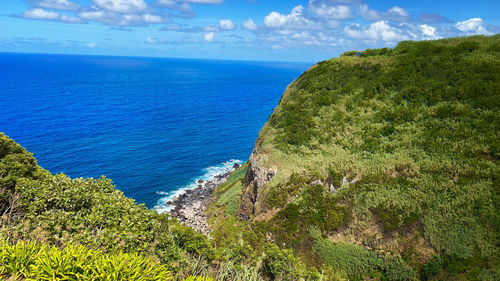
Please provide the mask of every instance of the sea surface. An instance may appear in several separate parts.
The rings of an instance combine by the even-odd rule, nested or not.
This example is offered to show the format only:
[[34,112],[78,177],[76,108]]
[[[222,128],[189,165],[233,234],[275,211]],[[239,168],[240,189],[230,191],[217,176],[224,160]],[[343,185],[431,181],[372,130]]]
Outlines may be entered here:
[[197,179],[207,179],[233,165],[247,160],[260,130],[278,102],[286,86],[312,65],[307,63],[259,62],[123,57],[0,53],[0,130],[33,153],[40,165],[53,173],[64,173],[72,177],[97,177],[104,175],[112,179],[116,186],[139,203],[162,210],[164,202],[184,189],[192,187]]

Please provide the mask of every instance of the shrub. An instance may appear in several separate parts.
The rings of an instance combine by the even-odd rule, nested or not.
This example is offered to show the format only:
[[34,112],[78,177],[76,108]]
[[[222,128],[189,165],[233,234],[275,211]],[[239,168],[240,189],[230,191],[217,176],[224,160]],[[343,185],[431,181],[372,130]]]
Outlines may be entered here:
[[430,260],[425,263],[422,269],[421,275],[424,280],[428,280],[429,279],[433,276],[438,274],[440,272],[442,264],[442,260],[440,256],[436,255],[434,255]]
[[34,242],[26,241],[28,242],[20,241],[13,245],[3,240],[0,246],[0,277],[6,277],[13,276],[14,279],[19,277],[29,280],[126,280],[148,281],[167,280],[172,279],[171,274],[166,267],[148,258],[135,254],[118,253],[110,255],[99,251],[91,250],[83,246],[70,245],[61,250],[55,247],[51,247]]
[[292,250],[286,249],[281,249],[274,244],[267,244],[265,249],[264,256],[262,263],[262,272],[272,280],[296,280],[300,278],[305,272],[305,266],[294,255]]
[[[3,156],[0,160],[0,191],[8,191],[0,197],[0,211],[9,213],[10,219],[0,221],[0,232],[12,241],[23,240],[35,240],[63,248],[74,243],[83,244],[110,253],[125,252],[129,253],[140,252],[157,258],[175,272],[185,269],[190,256],[200,256],[209,261],[213,259],[215,254],[210,242],[206,237],[180,224],[175,220],[169,219],[168,215],[149,210],[143,205],[136,205],[135,201],[124,196],[122,192],[116,189],[110,180],[103,177],[98,179],[72,179],[63,174],[53,175],[37,166],[34,158],[17,144],[3,135],[0,135],[0,152]],[[15,219],[14,214],[23,212],[23,219]]]
[[363,248],[363,247],[343,242],[334,243],[321,236],[321,232],[316,228],[310,228],[310,236],[315,241],[312,249],[326,265],[330,266],[335,270],[340,271],[344,271],[352,278],[360,278],[367,276],[371,273],[382,269],[383,265],[383,261],[372,252]]
[[388,281],[412,281],[416,280],[416,275],[414,270],[408,265],[405,262],[400,256],[390,258],[385,267],[385,273]]

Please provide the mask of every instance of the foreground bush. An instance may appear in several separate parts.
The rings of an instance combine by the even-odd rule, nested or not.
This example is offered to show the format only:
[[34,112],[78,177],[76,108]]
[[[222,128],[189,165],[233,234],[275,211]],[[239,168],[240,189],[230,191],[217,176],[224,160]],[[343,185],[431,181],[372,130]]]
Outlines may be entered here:
[[141,255],[124,253],[106,254],[100,251],[91,250],[81,245],[70,245],[61,250],[55,247],[50,247],[36,242],[20,241],[13,245],[2,240],[0,247],[0,278],[22,278],[28,280],[119,280],[143,281],[171,280],[172,276],[166,266]]

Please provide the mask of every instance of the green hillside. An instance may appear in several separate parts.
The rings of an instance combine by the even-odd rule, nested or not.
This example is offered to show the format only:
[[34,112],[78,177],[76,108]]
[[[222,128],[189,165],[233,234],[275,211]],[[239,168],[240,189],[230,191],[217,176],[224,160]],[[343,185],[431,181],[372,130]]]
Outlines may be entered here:
[[275,111],[260,133],[244,183],[248,186],[241,202],[239,216],[260,227],[267,237],[283,247],[292,249],[309,265],[325,264],[346,272],[353,278],[375,276],[383,270],[382,260],[386,262],[385,277],[390,279],[387,270],[387,261],[396,261],[418,278],[430,278],[426,262],[439,260],[443,270],[436,269],[436,280],[485,280],[498,278],[499,190],[498,184],[500,148],[500,35],[489,37],[481,36],[417,42],[402,42],[392,49],[366,50],[359,58],[350,51],[337,58],[317,63],[289,86]]
[[275,111],[261,131],[249,161],[233,173],[213,194],[214,199],[208,211],[213,231],[210,238],[197,233],[167,215],[154,212],[126,197],[106,178],[72,179],[63,174],[53,175],[39,166],[32,155],[5,135],[0,134],[0,280],[183,280],[190,275],[206,276],[221,280],[499,280],[500,186],[498,182],[500,153],[500,35],[490,37],[480,36],[417,42],[402,42],[392,49],[367,50],[359,57],[353,52],[314,65],[288,87]]

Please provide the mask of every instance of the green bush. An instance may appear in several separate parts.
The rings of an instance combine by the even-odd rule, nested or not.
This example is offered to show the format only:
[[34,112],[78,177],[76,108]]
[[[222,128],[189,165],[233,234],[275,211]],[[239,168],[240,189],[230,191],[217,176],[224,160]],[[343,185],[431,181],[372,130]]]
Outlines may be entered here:
[[423,280],[427,280],[431,278],[433,276],[438,274],[441,270],[442,264],[442,260],[440,256],[436,255],[434,255],[430,260],[425,263],[422,269],[421,275]]
[[51,247],[34,242],[26,241],[28,242],[20,241],[13,245],[6,242],[2,241],[0,245],[0,277],[7,278],[11,277],[15,279],[20,277],[27,280],[135,280],[139,281],[156,280],[172,280],[171,274],[167,267],[156,262],[148,258],[135,254],[118,253],[110,255],[99,251],[91,250],[83,246],[70,245],[61,250],[55,247]]
[[286,249],[281,249],[274,244],[267,244],[265,249],[264,256],[262,263],[262,272],[272,280],[297,280],[305,274],[308,274],[304,264],[298,259],[294,255],[292,250]]
[[385,267],[385,274],[388,281],[412,281],[417,280],[415,271],[408,265],[405,262],[400,256],[390,258]]
[[312,249],[326,265],[330,266],[337,271],[344,271],[352,278],[361,278],[369,275],[374,272],[381,270],[383,267],[383,261],[372,252],[369,251],[360,246],[355,245],[343,242],[333,243],[326,238],[322,237],[321,232],[316,228],[310,228],[310,237],[315,241]]
[[205,237],[171,219],[165,214],[160,214],[141,205],[136,205],[135,201],[124,196],[122,192],[116,189],[110,180],[103,177],[98,179],[72,179],[63,174],[53,175],[36,165],[36,160],[21,147],[4,135],[0,135],[0,151],[2,155],[0,162],[0,191],[4,191],[0,197],[0,206],[10,214],[23,214],[22,217],[12,215],[10,219],[0,221],[0,233],[12,241],[23,240],[41,241],[62,248],[76,243],[81,244],[110,253],[126,252],[131,253],[139,252],[157,258],[175,272],[186,270],[191,256],[201,257],[209,262],[216,256],[209,240]]

